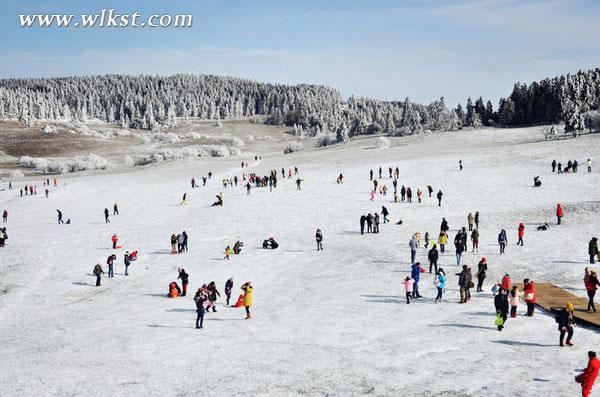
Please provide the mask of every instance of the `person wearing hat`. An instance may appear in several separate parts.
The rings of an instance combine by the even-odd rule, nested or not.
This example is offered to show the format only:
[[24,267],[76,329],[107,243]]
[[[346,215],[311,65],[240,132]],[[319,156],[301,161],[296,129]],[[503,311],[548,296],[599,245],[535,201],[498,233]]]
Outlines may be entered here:
[[506,321],[509,308],[507,293],[506,289],[500,288],[498,292],[494,298],[494,304],[496,311],[497,317],[503,319],[497,323],[498,331],[502,331],[504,327]]
[[581,384],[583,397],[588,397],[597,378],[598,374],[600,370],[600,360],[598,360],[594,351],[588,351],[588,364],[585,370],[580,374],[575,377],[575,381]]
[[558,324],[558,329],[560,332],[560,346],[565,347],[564,338],[567,334],[566,345],[573,346],[571,342],[573,335],[574,316],[573,318],[574,305],[570,302],[567,302],[565,308],[559,311],[556,315],[555,319]]

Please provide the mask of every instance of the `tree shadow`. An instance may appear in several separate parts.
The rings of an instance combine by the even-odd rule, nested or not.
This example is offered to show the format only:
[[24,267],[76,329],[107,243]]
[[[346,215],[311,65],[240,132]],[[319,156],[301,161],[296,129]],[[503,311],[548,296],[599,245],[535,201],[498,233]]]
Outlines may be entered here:
[[490,342],[495,343],[502,344],[512,346],[523,346],[542,347],[550,347],[557,346],[554,344],[542,344],[535,342],[527,342],[515,340],[495,340],[497,341],[492,341]]

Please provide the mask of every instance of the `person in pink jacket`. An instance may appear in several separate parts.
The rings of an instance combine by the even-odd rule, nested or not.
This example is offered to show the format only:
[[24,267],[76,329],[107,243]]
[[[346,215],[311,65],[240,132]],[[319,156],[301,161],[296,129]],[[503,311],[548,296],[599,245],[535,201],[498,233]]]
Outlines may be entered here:
[[409,304],[411,299],[413,290],[413,286],[415,282],[410,276],[407,276],[403,282],[401,283],[404,285],[406,294],[406,298],[407,304]]

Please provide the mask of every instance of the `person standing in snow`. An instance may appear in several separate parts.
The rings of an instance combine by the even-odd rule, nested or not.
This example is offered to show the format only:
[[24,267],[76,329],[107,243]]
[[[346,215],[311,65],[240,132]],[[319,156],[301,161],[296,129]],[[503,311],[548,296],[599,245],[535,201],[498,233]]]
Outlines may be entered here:
[[562,168],[562,163],[559,162],[557,165],[557,172],[558,174],[562,174],[563,173]]
[[124,257],[125,275],[128,276],[128,267],[130,266],[131,260],[129,252],[127,252],[129,251],[125,252]]
[[112,247],[113,249],[117,249],[118,240],[119,240],[117,235],[115,234],[113,234],[111,238],[112,243]]
[[379,215],[376,211],[373,218],[374,229],[374,233],[379,233],[379,228],[380,220]]
[[181,268],[178,275],[177,279],[181,279],[182,287],[182,292],[181,296],[186,296],[188,284],[189,284],[189,274],[187,274],[183,268]]
[[600,370],[600,362],[597,358],[595,352],[589,350],[588,355],[588,364],[584,371],[580,374],[575,377],[575,381],[581,384],[582,392],[582,397],[588,397],[591,392]]
[[246,318],[244,319],[248,320],[252,318],[250,311],[250,307],[252,306],[253,285],[248,281],[241,286],[241,288],[244,292],[243,303],[245,307],[246,314]]
[[462,160],[459,160],[459,170],[462,171],[463,169],[463,167]]
[[62,212],[58,209],[57,210],[58,224],[64,224],[63,217],[63,216]]
[[181,233],[176,236],[177,238],[177,253],[182,253],[183,251],[183,247],[184,237]]
[[437,294],[435,299],[435,303],[441,303],[446,280],[445,273],[444,271],[441,267],[437,272],[437,274],[434,283],[437,289]]
[[523,246],[523,239],[525,231],[525,225],[522,223],[520,223],[518,229],[518,240],[517,245],[519,245]]
[[507,238],[506,231],[503,229],[502,229],[498,236],[498,242],[500,249],[500,253],[501,255],[505,253],[505,249],[507,244]]
[[406,195],[407,201],[408,203],[412,203],[412,191],[410,187],[408,187],[406,191]]
[[494,304],[497,315],[499,317],[503,320],[501,323],[497,325],[498,331],[502,331],[506,322],[507,318],[508,310],[508,306],[507,291],[501,288],[500,288],[498,292],[494,298]]
[[435,272],[433,273],[437,274],[438,268],[437,261],[438,263],[439,254],[436,246],[434,242],[433,245],[431,249],[430,249],[428,253],[429,267],[429,273],[432,273],[432,268],[435,268]]
[[588,173],[591,173],[592,171],[592,160],[588,158],[587,161],[587,167]]
[[110,223],[109,215],[109,211],[106,207],[104,210],[105,223]]
[[420,294],[418,286],[419,284],[420,277],[420,273],[424,273],[425,271],[426,270],[421,267],[419,262],[415,262],[411,267],[411,276],[414,281],[412,296],[414,299],[423,297]]
[[480,216],[479,211],[476,211],[474,215],[475,228],[479,229]]
[[479,244],[479,233],[478,229],[474,229],[471,234],[472,246],[472,252],[478,252]]
[[509,294],[510,298],[510,314],[511,318],[516,318],[518,306],[519,305],[522,294],[522,293],[518,291],[518,287],[515,285],[513,285],[511,290]]
[[443,194],[441,190],[439,190],[437,194],[438,206],[441,207],[442,198]]
[[379,174],[378,172],[379,176],[379,179],[382,179],[382,168],[380,165],[379,170]]
[[560,225],[561,225],[561,223],[564,213],[563,209],[560,203],[558,203],[556,208],[557,224]]
[[177,235],[173,234],[172,235],[170,239],[171,249],[171,254],[177,254],[177,241],[178,243]]
[[226,305],[229,306],[230,304],[230,300],[233,287],[234,283],[233,282],[233,278],[231,278],[226,281],[224,289],[226,296]]
[[486,259],[484,256],[478,264],[477,278],[478,280],[476,292],[483,292],[483,284],[486,277],[488,268]]
[[5,208],[2,215],[3,221],[3,223],[7,223],[8,217],[8,212]]
[[403,202],[405,201],[406,193],[406,189],[404,185],[403,184],[400,191],[401,195],[401,201]]
[[99,262],[98,264],[96,264],[93,270],[93,271],[94,276],[96,276],[96,286],[101,286],[101,275],[104,274],[103,270]]
[[554,173],[556,170],[557,163],[555,159],[554,159],[551,164],[552,172]]
[[567,336],[566,343],[567,346],[573,346],[571,341],[573,336],[574,330],[574,319],[573,314],[574,308],[573,303],[567,302],[566,307],[557,313],[555,319],[558,324],[558,329],[560,332],[560,346],[563,347],[565,346],[564,339],[565,335]]
[[469,230],[470,231],[472,231],[473,230],[474,218],[473,214],[470,211],[467,217]]
[[430,198],[432,197],[433,189],[431,185],[427,185],[428,197]]
[[536,300],[536,295],[535,286],[534,282],[528,279],[524,279],[523,284],[523,289],[524,299],[526,303],[527,307],[527,311],[526,316],[533,317]]
[[408,244],[411,252],[411,262],[409,263],[414,264],[415,262],[418,245],[418,242],[415,235],[414,234]]
[[119,212],[117,203],[114,203],[113,208],[113,215],[119,215]]
[[459,277],[458,284],[460,288],[460,303],[467,303],[469,283],[471,282],[470,274],[466,265],[462,265],[462,272],[455,274]]
[[588,297],[588,301],[587,312],[596,312],[594,303],[594,299],[596,292],[597,288],[600,284],[596,272],[592,270],[590,272],[587,267],[585,270],[586,272],[584,279],[585,286]]
[[440,252],[443,253],[445,252],[445,246],[448,242],[448,235],[445,230],[444,232],[443,229],[439,234],[438,239],[438,243],[440,246]]
[[590,261],[590,265],[595,263],[595,257],[598,256],[599,251],[598,242],[598,238],[593,236],[589,243],[588,248],[589,257]]
[[460,230],[459,230],[456,235],[454,241],[456,258],[457,262],[457,266],[460,266],[460,262],[461,260],[462,254],[464,251],[464,247],[462,235],[462,231]]
[[184,231],[181,233],[182,239],[182,243],[181,251],[183,252],[187,252],[188,250],[188,235],[186,231]]
[[370,177],[370,181],[374,180],[373,179],[373,170],[371,169],[369,173]]
[[205,285],[198,289],[194,297],[194,301],[196,305],[196,311],[197,315],[196,322],[196,329],[200,329],[203,328],[203,322],[205,311],[204,305],[208,298],[208,297],[205,291]]
[[362,236],[364,234],[364,230],[366,221],[366,217],[365,215],[361,215],[360,220],[360,232]]
[[414,280],[409,276],[407,276],[403,282],[402,284],[404,285],[406,296],[406,303],[410,305],[410,300],[413,295],[413,290]]
[[318,251],[323,250],[322,242],[323,240],[323,236],[322,232],[320,228],[319,228],[316,230],[315,237],[317,245],[317,249]]
[[113,270],[114,266],[114,261],[117,259],[115,254],[111,254],[107,259],[108,271],[108,276],[109,278],[113,278],[114,276]]
[[373,215],[370,213],[366,216],[367,228],[367,233],[372,233],[373,231],[372,227],[373,223],[373,219],[374,219]]
[[212,281],[208,284],[207,288],[208,298],[209,303],[206,309],[207,313],[212,306],[213,312],[217,312],[216,309],[216,305],[217,297],[220,297],[220,294],[216,287],[216,285],[214,281]]
[[181,205],[187,205],[187,193],[184,193],[182,197]]

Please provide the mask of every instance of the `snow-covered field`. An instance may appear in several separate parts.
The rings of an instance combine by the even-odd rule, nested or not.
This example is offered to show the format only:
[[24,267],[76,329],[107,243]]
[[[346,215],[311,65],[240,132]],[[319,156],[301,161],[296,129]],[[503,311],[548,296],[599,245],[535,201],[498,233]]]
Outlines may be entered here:
[[[360,139],[348,145],[268,156],[244,171],[265,174],[270,170],[298,166],[304,187],[298,192],[292,179],[280,182],[276,190],[254,189],[248,197],[243,187],[222,189],[220,178],[242,174],[239,157],[197,159],[118,172],[96,172],[60,178],[58,189],[53,187],[45,200],[40,178],[35,179],[40,194],[20,199],[18,190],[0,190],[0,208],[9,210],[7,247],[0,249],[0,395],[79,395],[83,396],[166,395],[308,395],[463,396],[577,396],[580,391],[572,376],[587,363],[586,351],[600,346],[600,336],[595,330],[577,327],[572,348],[559,348],[555,319],[550,315],[509,319],[503,332],[496,331],[491,286],[507,271],[516,282],[528,277],[538,282],[554,282],[578,295],[585,295],[582,281],[589,238],[599,234],[600,170],[587,174],[584,163],[589,156],[598,164],[600,135],[558,142],[540,142],[540,128],[468,131],[390,140],[390,148],[378,148],[377,139]],[[419,287],[425,298],[406,306],[400,281],[410,272],[408,240],[416,230],[437,236],[442,216],[448,218],[453,239],[457,228],[465,226],[467,213],[481,212],[481,253],[466,255],[466,263],[475,268],[482,255],[487,257],[490,269],[484,293],[476,294],[467,305],[459,305],[453,246],[439,260],[449,276],[445,302],[434,305],[433,275],[424,274]],[[235,277],[234,298],[243,282],[250,280],[254,283],[253,320],[245,321],[243,309],[227,308],[221,298],[216,313],[207,313],[204,330],[195,329],[193,293],[201,284],[215,280],[221,292],[228,277]],[[384,167],[383,183],[393,192],[386,168],[400,166],[400,184],[423,189],[429,184],[444,192],[443,207],[426,197],[422,204],[393,203],[392,193],[369,202],[369,171]],[[103,278],[103,287],[95,287],[92,267],[112,253],[110,236],[117,233],[126,249],[139,249],[140,257],[125,278],[120,249],[114,279]],[[359,215],[379,210],[383,204],[391,211],[391,224],[381,225],[381,234],[359,235]],[[190,274],[190,292],[186,298],[167,299],[167,284],[176,279],[179,266]],[[554,175],[549,166],[552,160],[578,159],[581,165],[578,174]],[[169,255],[171,233],[189,233],[189,253]],[[229,261],[222,260],[225,245],[244,240],[245,249]],[[506,256],[498,256],[496,238],[501,227],[510,233]],[[190,189],[190,178],[200,180],[210,169],[215,175],[205,188]],[[554,207],[558,201],[565,206],[564,226],[554,226]],[[117,202],[121,213],[105,225],[102,212]],[[518,222],[526,222],[525,247],[515,246]],[[324,251],[317,253],[313,235],[318,226],[324,232]],[[281,245],[276,251],[261,249],[262,240],[273,235]],[[56,208],[73,221],[71,225],[56,225]],[[225,193],[225,207],[209,207],[220,190]],[[538,232],[534,227],[543,222],[551,223],[550,231]],[[536,174],[544,181],[541,188],[531,187]],[[189,205],[180,206],[182,193],[187,192]],[[426,249],[420,248],[418,259],[426,263]],[[340,186],[334,180],[341,171],[346,178]],[[458,172],[458,159],[466,168]]]

